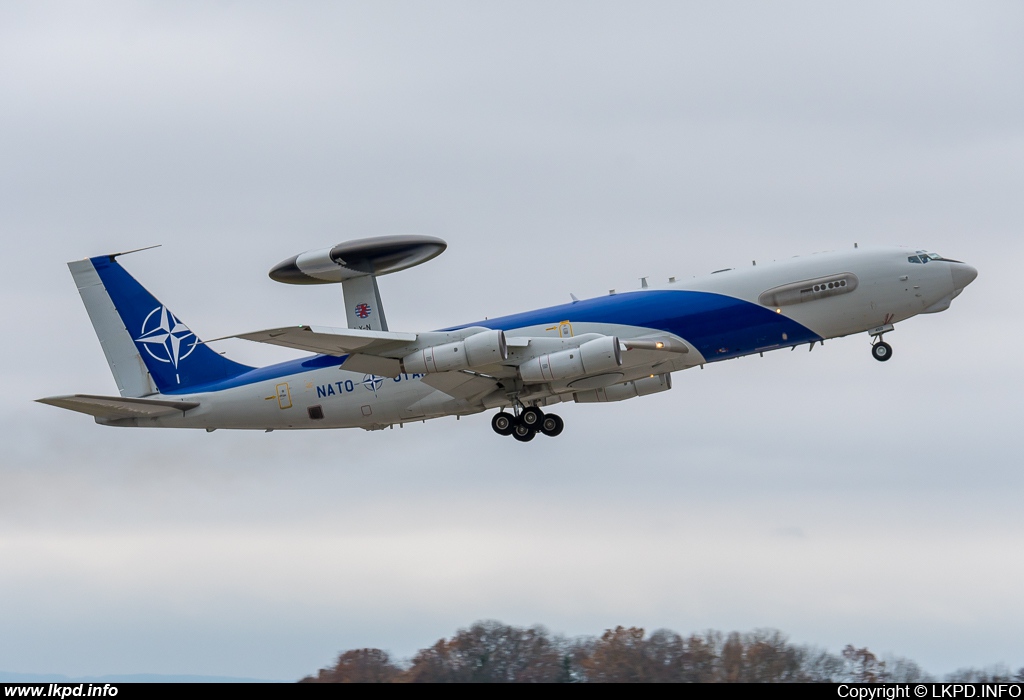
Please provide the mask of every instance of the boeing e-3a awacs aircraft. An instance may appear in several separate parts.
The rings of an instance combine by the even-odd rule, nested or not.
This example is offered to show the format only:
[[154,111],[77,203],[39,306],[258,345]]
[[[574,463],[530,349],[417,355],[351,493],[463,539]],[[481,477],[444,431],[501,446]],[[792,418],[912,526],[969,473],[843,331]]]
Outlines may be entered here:
[[41,402],[94,416],[97,423],[114,426],[265,430],[357,427],[373,430],[420,420],[500,409],[492,419],[493,431],[526,442],[539,433],[552,437],[562,433],[563,419],[544,409],[560,402],[595,403],[624,400],[669,390],[672,372],[736,357],[819,342],[856,333],[870,334],[874,359],[888,361],[893,350],[882,338],[897,323],[917,315],[943,311],[978,274],[972,266],[925,251],[899,248],[857,248],[726,270],[698,278],[622,292],[435,331],[398,333],[387,327],[376,278],[431,260],[447,247],[443,240],[421,236],[391,236],[358,240],[297,255],[270,270],[273,280],[296,284],[342,284],[348,328],[297,325],[229,336],[308,351],[312,356],[258,368],[234,362],[215,351],[123,269],[116,253],[68,263],[118,386],[120,396],[73,395],[44,398]]

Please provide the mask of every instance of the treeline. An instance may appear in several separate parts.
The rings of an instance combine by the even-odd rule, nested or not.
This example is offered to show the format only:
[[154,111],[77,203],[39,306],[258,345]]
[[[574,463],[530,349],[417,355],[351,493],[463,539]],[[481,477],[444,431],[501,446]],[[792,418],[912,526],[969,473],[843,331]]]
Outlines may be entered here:
[[[644,629],[618,627],[596,637],[567,638],[552,635],[543,627],[518,628],[493,621],[479,622],[416,653],[410,661],[398,662],[381,649],[352,649],[341,654],[336,664],[300,681],[330,683],[363,682],[570,682],[914,682],[934,680],[912,661],[893,657],[881,659],[867,649],[848,645],[839,655],[811,646],[794,645],[778,630],[758,630],[747,633],[710,631],[686,636],[662,629],[646,635]],[[1024,680],[1024,667],[1013,674],[1003,667],[965,669],[947,677],[950,681],[995,682]]]

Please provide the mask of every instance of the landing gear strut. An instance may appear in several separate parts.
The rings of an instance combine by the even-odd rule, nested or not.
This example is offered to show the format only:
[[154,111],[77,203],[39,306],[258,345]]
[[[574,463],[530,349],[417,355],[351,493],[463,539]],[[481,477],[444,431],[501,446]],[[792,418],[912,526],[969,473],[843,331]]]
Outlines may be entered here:
[[557,437],[564,430],[564,422],[557,414],[545,414],[539,407],[531,406],[523,409],[518,416],[501,411],[492,418],[491,425],[493,430],[500,435],[506,436],[510,435],[519,442],[527,442],[532,441],[538,432],[550,437]]

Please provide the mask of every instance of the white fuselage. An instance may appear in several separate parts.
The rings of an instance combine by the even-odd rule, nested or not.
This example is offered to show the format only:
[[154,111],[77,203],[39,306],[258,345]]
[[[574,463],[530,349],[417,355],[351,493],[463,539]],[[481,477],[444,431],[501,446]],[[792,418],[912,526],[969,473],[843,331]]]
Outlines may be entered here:
[[[953,261],[932,260],[925,264],[907,261],[915,252],[904,248],[875,248],[823,253],[725,271],[697,278],[471,324],[504,330],[508,337],[551,338],[552,343],[572,344],[571,338],[593,333],[636,339],[655,330],[670,333],[690,350],[672,357],[640,351],[629,352],[613,380],[623,382],[662,372],[671,372],[724,359],[869,331],[922,314],[944,310],[960,291]],[[508,391],[470,399],[456,398],[423,382],[420,374],[386,378],[343,370],[340,358],[319,360],[324,366],[307,369],[294,362],[268,367],[205,391],[161,395],[155,398],[197,402],[201,405],[180,415],[101,422],[117,425],[261,430],[361,427],[371,429],[447,415],[469,414],[512,403],[511,396],[545,405],[571,399],[582,383],[554,382],[525,386],[509,379]],[[847,274],[852,282],[832,295],[777,306],[765,303],[765,292],[789,285],[798,297],[800,282]],[[514,365],[528,356],[531,348],[517,349],[505,364],[483,372],[492,377],[514,377]]]

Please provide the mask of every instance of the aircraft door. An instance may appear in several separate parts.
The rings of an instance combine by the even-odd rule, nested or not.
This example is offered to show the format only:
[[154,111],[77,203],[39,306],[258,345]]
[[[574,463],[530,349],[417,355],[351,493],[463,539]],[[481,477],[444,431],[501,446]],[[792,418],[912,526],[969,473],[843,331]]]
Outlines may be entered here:
[[292,407],[292,402],[288,383],[281,383],[276,385],[278,402],[281,409],[287,409]]

